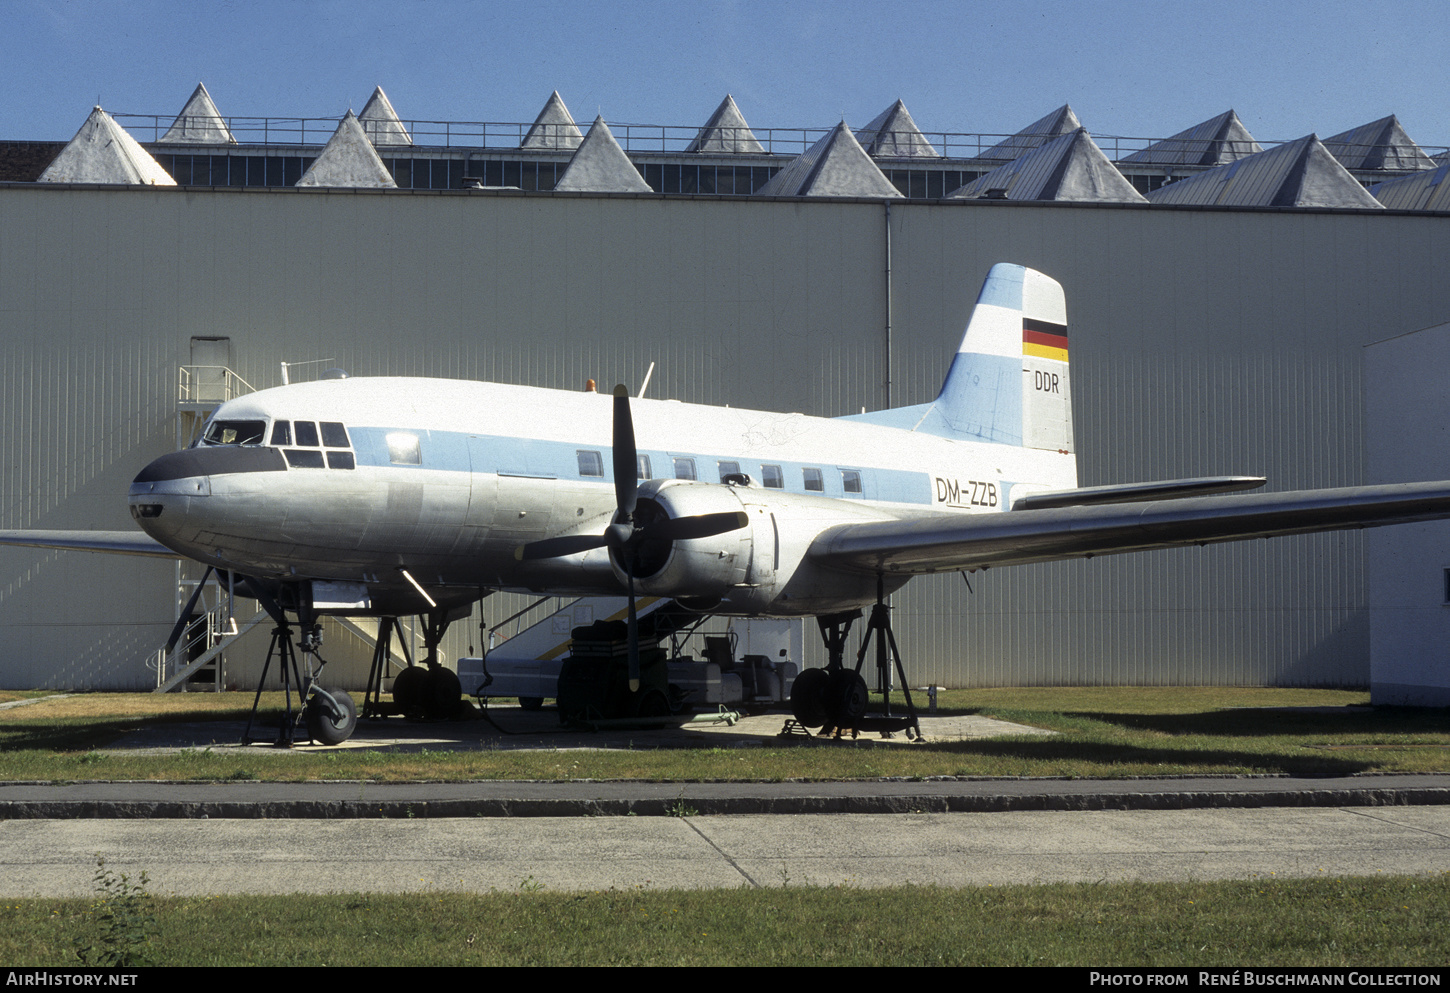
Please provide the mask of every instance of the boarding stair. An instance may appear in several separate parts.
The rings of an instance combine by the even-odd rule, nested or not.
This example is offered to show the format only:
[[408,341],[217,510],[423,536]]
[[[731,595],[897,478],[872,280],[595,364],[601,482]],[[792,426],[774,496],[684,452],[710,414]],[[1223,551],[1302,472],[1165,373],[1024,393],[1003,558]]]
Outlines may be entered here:
[[[239,603],[248,605],[240,614],[235,610],[238,603],[215,579],[204,580],[208,588],[198,601],[191,620],[170,652],[163,647],[152,656],[151,667],[157,675],[156,693],[166,693],[182,688],[196,675],[209,669],[213,675],[211,688],[219,691],[224,688],[223,660],[226,649],[253,627],[268,616],[255,601],[243,600]],[[189,585],[194,589],[196,581],[181,581],[179,592]]]
[[[571,647],[574,629],[602,621],[624,621],[628,612],[628,600],[625,596],[583,597],[570,601],[563,598],[541,598],[490,629],[486,658],[459,658],[457,671],[465,693],[481,697],[517,697],[528,702],[554,696],[559,673]],[[701,620],[701,615],[685,611],[668,597],[638,597],[635,604],[640,640],[655,644],[672,633]],[[543,618],[523,627],[529,616],[538,616],[541,610],[547,612]]]

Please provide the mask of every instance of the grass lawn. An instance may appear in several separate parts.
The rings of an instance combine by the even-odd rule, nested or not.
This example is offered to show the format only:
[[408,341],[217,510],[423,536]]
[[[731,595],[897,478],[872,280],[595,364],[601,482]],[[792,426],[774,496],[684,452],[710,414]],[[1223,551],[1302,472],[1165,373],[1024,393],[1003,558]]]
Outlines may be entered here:
[[105,937],[99,900],[8,900],[0,904],[0,960],[11,966],[76,964],[76,949],[118,950],[163,965],[714,965],[1355,966],[1443,966],[1450,948],[1443,925],[1450,916],[1450,878],[1334,879],[1155,884],[1078,884],[950,889],[923,887],[872,889],[796,887],[700,891],[615,890],[558,895],[524,886],[511,893],[138,899],[128,925]]

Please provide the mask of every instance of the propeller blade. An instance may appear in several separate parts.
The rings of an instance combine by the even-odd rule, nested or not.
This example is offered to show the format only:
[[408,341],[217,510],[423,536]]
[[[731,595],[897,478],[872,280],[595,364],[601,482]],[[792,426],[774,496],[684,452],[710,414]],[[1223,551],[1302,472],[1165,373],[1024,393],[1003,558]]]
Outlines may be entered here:
[[193,593],[188,600],[177,621],[165,646],[165,652],[168,656],[182,636],[183,632],[190,622],[192,611],[200,597],[206,582],[213,570],[213,567],[208,567]]
[[709,537],[746,527],[750,518],[743,512],[723,512],[668,519],[652,525],[648,528],[648,537],[653,540],[666,540],[670,541]]
[[618,512],[616,521],[631,519],[635,510],[638,486],[638,462],[627,388],[621,384],[614,388],[613,434],[612,438],[614,479]]
[[567,535],[541,540],[517,546],[514,553],[516,561],[531,561],[540,559],[566,556],[606,546],[607,540],[604,535]]
[[633,565],[632,560],[630,564],[628,586],[628,679],[630,693],[637,693],[640,687],[640,661],[636,607],[634,588]]

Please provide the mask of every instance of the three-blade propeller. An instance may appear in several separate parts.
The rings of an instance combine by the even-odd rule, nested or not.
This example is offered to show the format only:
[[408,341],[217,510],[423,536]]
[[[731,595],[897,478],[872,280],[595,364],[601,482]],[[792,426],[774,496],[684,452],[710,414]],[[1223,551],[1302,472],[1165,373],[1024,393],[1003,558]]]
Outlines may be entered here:
[[607,546],[626,576],[628,592],[628,659],[630,692],[637,692],[640,684],[640,664],[635,597],[635,572],[640,551],[645,542],[669,542],[708,537],[739,529],[749,522],[744,512],[723,512],[675,518],[651,515],[638,520],[638,461],[628,391],[622,384],[614,388],[612,440],[616,512],[602,535],[564,535],[518,546],[514,556],[521,562],[572,555]]

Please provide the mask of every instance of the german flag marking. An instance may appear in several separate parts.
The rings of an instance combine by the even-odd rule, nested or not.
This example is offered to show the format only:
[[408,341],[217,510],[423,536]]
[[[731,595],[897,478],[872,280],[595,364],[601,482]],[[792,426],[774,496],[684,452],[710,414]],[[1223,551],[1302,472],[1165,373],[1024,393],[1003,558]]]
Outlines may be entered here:
[[1068,361],[1068,352],[1066,348],[1056,348],[1025,342],[1023,346],[1023,355],[1056,360],[1064,362]]
[[1023,354],[1037,357],[1064,361],[1068,361],[1068,341],[1065,326],[1051,323],[1024,318],[1023,337]]

